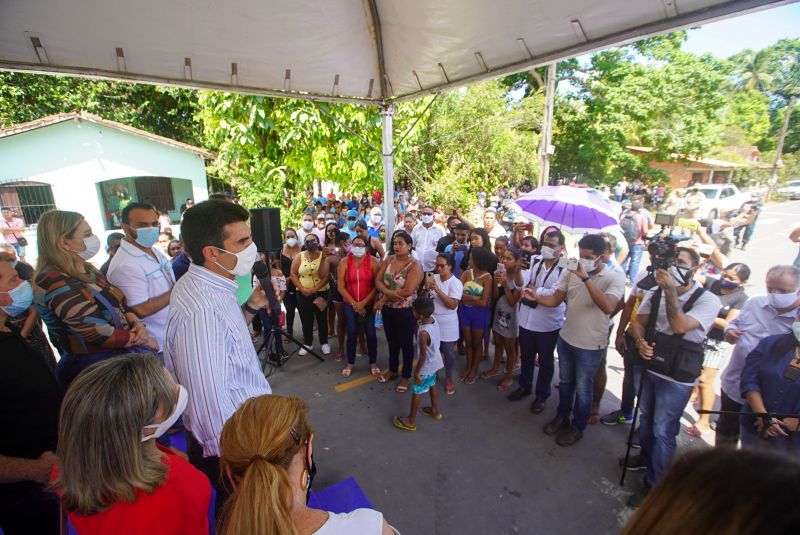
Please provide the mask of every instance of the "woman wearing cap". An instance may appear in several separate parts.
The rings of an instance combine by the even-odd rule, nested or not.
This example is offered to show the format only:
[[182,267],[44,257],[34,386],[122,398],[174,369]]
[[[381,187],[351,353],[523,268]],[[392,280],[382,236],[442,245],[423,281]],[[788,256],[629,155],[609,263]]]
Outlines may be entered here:
[[156,443],[155,439],[163,435],[180,416],[189,402],[187,391],[175,382],[153,354],[129,354],[114,357],[90,367],[74,381],[64,397],[61,409],[57,453],[59,460],[52,483],[78,533],[178,533],[192,535],[208,534],[208,512],[211,499],[211,487],[208,478],[178,454]]
[[143,347],[158,351],[158,343],[148,335],[144,325],[135,314],[127,309],[124,294],[107,280],[88,260],[95,256],[100,248],[100,241],[82,215],[75,212],[55,210],[44,213],[39,219],[37,231],[37,243],[39,254],[35,279],[36,306],[61,357],[56,367],[56,378],[64,390],[82,370],[94,363],[108,358],[124,349]]

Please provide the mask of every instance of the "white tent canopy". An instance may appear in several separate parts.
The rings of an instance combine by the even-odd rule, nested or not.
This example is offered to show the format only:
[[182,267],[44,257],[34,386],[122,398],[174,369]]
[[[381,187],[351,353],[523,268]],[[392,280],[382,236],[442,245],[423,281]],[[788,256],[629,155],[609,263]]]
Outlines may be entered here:
[[320,100],[336,100],[380,105],[529,68],[672,29],[685,27],[743,12],[792,3],[788,0],[380,0],[0,0],[0,69],[61,73]]

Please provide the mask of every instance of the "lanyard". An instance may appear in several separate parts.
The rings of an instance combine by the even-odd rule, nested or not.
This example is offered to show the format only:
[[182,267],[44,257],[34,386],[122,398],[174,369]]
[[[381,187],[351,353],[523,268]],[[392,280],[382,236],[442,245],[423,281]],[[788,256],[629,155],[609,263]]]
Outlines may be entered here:
[[535,275],[531,279],[529,286],[532,284],[533,286],[544,287],[549,277],[558,265],[558,262],[556,261],[546,274],[544,279],[540,286],[536,282],[541,271],[541,269],[544,264],[544,260],[541,260],[538,267]]

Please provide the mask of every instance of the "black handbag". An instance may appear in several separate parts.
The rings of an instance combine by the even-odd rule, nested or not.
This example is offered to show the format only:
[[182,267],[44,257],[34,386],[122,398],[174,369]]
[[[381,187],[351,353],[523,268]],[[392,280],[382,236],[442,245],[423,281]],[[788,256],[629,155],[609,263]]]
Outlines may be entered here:
[[17,240],[17,244],[22,247],[24,247],[28,246],[28,240],[23,236],[17,236],[15,233],[14,235]]
[[[644,365],[652,372],[667,376],[679,382],[694,382],[701,372],[704,355],[703,343],[689,342],[683,339],[683,335],[660,333],[656,333],[653,358],[643,361]],[[690,297],[682,307],[684,313],[689,311],[705,290],[699,287]]]

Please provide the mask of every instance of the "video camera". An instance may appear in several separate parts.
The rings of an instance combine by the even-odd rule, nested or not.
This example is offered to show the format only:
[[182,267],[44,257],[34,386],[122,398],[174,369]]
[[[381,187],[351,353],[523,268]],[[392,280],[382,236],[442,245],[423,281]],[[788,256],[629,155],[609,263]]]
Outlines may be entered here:
[[647,249],[651,261],[649,266],[647,267],[648,275],[641,280],[637,285],[640,289],[646,290],[650,290],[656,286],[655,275],[655,270],[660,269],[666,270],[675,264],[678,253],[678,242],[688,239],[689,236],[681,235],[673,235],[672,231],[675,226],[676,218],[675,214],[663,213],[657,213],[655,219],[655,224],[661,226],[659,233],[651,237],[645,238],[649,243]]

